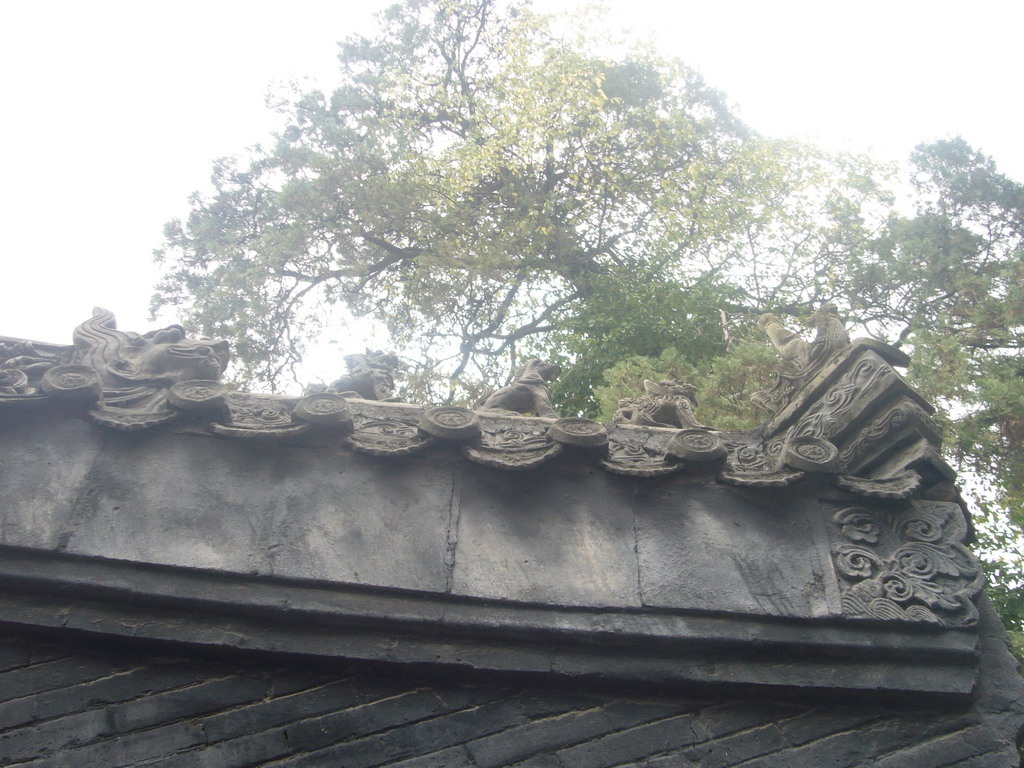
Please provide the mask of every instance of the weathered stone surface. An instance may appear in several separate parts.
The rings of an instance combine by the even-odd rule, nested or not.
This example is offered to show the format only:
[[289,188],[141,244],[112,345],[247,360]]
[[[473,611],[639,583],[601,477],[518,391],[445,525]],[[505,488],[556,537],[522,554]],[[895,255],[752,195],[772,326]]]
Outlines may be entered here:
[[6,456],[20,460],[3,462],[0,478],[13,492],[4,504],[3,542],[139,562],[444,591],[447,577],[445,553],[453,468],[447,464],[389,466],[384,484],[379,463],[349,453],[342,458],[332,451],[279,447],[273,451],[199,436],[148,433],[117,440],[110,436],[100,450],[102,434],[70,419],[25,425],[25,432],[8,429],[0,438]]
[[517,476],[467,466],[459,482],[457,540],[452,590],[457,594],[567,605],[606,606],[639,606],[630,484],[590,468],[553,472],[540,469],[533,476],[541,481],[524,484]]
[[[713,466],[702,478],[620,478],[598,470],[586,451],[531,470],[530,481],[459,458],[457,449],[407,457],[369,457],[331,445],[267,447],[187,432],[109,433],[75,419],[9,419],[0,441],[5,457],[0,476],[14,492],[3,508],[2,543],[132,562],[410,590],[543,605],[623,609],[640,607],[780,618],[871,618],[907,623],[930,620],[920,609],[873,614],[850,596],[840,600],[837,573],[853,588],[822,527],[835,511],[834,502],[818,502],[818,493],[843,496],[824,480],[787,489],[735,489],[714,482]],[[966,531],[955,507],[943,518],[956,521],[939,543],[960,555]],[[970,575],[947,599],[968,601],[976,591],[977,567]],[[646,446],[659,446],[676,432],[650,428]],[[396,404],[371,404],[386,415],[400,416],[412,407]],[[545,421],[523,420],[536,426],[536,440],[551,446]],[[871,557],[908,559],[894,550]],[[867,546],[860,540],[842,546]]]
[[[0,485],[3,489],[2,511],[0,515],[0,543],[50,550],[59,548],[74,529],[75,510],[84,491],[94,485],[89,475],[103,447],[103,434],[96,427],[78,419],[29,419],[8,420],[0,437]],[[61,436],[53,440],[55,432]]]
[[635,502],[641,590],[645,605],[712,611],[734,611],[785,617],[820,617],[841,615],[838,587],[829,562],[821,555],[827,548],[824,529],[805,499],[796,494],[774,491],[771,497],[745,495],[717,485],[669,484],[641,486]]

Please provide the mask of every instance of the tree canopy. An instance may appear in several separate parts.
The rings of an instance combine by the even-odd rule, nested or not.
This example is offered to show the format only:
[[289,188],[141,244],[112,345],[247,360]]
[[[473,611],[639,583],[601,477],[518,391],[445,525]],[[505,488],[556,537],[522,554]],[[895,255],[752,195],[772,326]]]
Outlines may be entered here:
[[302,357],[305,342],[323,330],[322,306],[333,306],[386,323],[397,351],[415,362],[405,394],[428,403],[466,399],[484,383],[501,383],[523,356],[543,355],[567,369],[553,395],[564,414],[609,415],[616,399],[645,376],[676,375],[699,384],[703,421],[725,427],[752,426],[757,417],[745,395],[763,387],[756,374],[766,357],[752,320],[762,311],[802,319],[829,300],[860,330],[913,352],[912,383],[942,407],[949,457],[970,477],[1004,616],[1022,627],[1024,564],[1013,556],[1024,521],[1024,187],[1000,174],[992,161],[958,138],[920,146],[910,161],[916,211],[901,215],[893,205],[890,171],[862,157],[826,153],[809,146],[762,136],[733,116],[724,99],[689,68],[642,48],[610,48],[582,28],[567,32],[519,0],[406,0],[382,14],[378,34],[343,41],[336,89],[283,94],[278,105],[285,126],[272,144],[215,164],[210,192],[195,195],[187,221],[170,221],[158,259],[167,269],[153,306],[172,306],[201,331],[233,342],[240,382],[279,388]]
[[421,396],[456,397],[477,381],[505,377],[519,355],[543,350],[569,358],[584,375],[570,397],[573,410],[594,410],[589,385],[622,354],[654,354],[683,337],[700,357],[722,351],[718,302],[745,311],[768,305],[807,311],[841,264],[872,234],[867,207],[881,198],[872,168],[865,163],[758,136],[732,116],[721,97],[688,68],[637,48],[614,57],[593,54],[594,41],[555,33],[551,22],[512,0],[409,0],[384,13],[379,36],[350,38],[341,45],[339,86],[332,92],[293,93],[281,103],[288,123],[273,146],[256,150],[245,160],[221,160],[214,169],[212,194],[196,197],[187,222],[170,222],[159,258],[169,267],[156,303],[182,306],[193,323],[236,344],[242,378],[275,386],[301,355],[304,336],[317,331],[315,308],[325,301],[385,321],[396,345],[421,362]]

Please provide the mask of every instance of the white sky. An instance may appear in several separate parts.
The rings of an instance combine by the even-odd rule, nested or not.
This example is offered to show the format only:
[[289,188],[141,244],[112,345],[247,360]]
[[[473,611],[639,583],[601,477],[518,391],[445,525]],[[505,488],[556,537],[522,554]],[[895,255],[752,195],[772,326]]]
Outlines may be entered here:
[[[0,81],[2,85],[0,219],[3,298],[0,302],[0,334],[68,344],[72,330],[97,304],[115,311],[122,329],[142,332],[155,326],[145,318],[156,271],[149,261],[167,219],[187,214],[187,196],[207,183],[212,160],[268,138],[275,119],[263,103],[272,82],[307,76],[329,85],[339,38],[370,28],[373,12],[387,4],[378,0],[352,2],[235,0],[0,3]],[[1024,2],[903,0],[849,2],[608,0],[610,26],[654,39],[663,52],[683,59],[728,96],[746,122],[767,135],[809,137],[832,149],[869,150],[884,160],[903,160],[917,143],[958,134],[994,157],[1004,173],[1024,181],[1021,32],[1024,28]],[[534,0],[540,10],[575,6],[570,0]]]

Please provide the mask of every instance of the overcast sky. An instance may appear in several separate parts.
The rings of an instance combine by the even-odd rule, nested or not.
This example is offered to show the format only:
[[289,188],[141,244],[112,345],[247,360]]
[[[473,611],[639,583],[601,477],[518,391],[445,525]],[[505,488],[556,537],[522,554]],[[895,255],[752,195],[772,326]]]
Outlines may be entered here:
[[[0,299],[0,334],[67,344],[72,330],[97,304],[114,310],[122,330],[148,331],[147,305],[157,273],[149,261],[167,220],[187,213],[187,196],[207,183],[212,160],[267,139],[275,123],[263,100],[272,83],[305,76],[327,86],[335,69],[336,40],[371,27],[373,12],[387,4],[376,0],[353,2],[226,0],[135,2],[4,3],[0,8],[0,79],[4,101],[0,132],[4,156],[0,206],[4,298]],[[681,58],[723,92],[746,121],[764,134],[810,138],[829,148],[868,151],[885,160],[903,160],[917,143],[959,134],[995,158],[1003,172],[1024,181],[1024,151],[1021,147],[1024,2],[846,2],[609,0],[609,25],[655,41],[664,53]],[[535,0],[541,11],[576,6],[567,0]]]

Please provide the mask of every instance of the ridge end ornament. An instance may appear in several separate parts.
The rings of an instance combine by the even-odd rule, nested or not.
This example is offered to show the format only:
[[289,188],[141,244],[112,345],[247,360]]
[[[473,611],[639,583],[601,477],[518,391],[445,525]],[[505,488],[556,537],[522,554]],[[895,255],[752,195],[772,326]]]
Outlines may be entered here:
[[643,383],[644,393],[636,398],[625,398],[619,401],[618,407],[613,416],[613,423],[666,428],[710,430],[712,429],[700,423],[695,414],[697,406],[696,388],[691,384],[672,379],[668,379],[657,382],[645,379]]
[[795,332],[786,328],[778,317],[771,313],[762,314],[757,321],[757,325],[769,338],[781,357],[776,374],[776,381],[771,389],[757,392],[751,395],[751,401],[770,415],[774,415],[790,401],[800,388],[838,352],[850,345],[850,339],[843,322],[839,319],[836,305],[826,302],[813,315],[816,335],[812,342],[808,342]]
[[481,432],[480,421],[474,412],[468,409],[457,406],[441,406],[426,410],[422,415],[418,425],[420,429],[430,435],[448,440],[468,440],[478,437]]
[[73,333],[73,346],[61,348],[57,352],[41,351],[30,341],[5,346],[3,354],[18,353],[3,362],[3,380],[8,382],[7,391],[0,391],[0,398],[16,402],[42,393],[55,398],[94,404],[87,414],[92,421],[115,429],[132,431],[162,424],[177,418],[180,412],[171,402],[170,389],[175,385],[194,380],[215,381],[221,377],[231,356],[227,341],[190,338],[179,324],[142,334],[117,331],[114,315],[109,310],[95,308],[91,318],[79,325]]
[[548,428],[548,434],[550,438],[562,444],[582,448],[602,448],[607,446],[609,441],[607,430],[603,424],[594,420],[580,417],[566,417],[558,420]]
[[343,357],[348,372],[326,386],[322,384],[307,386],[305,395],[332,393],[374,401],[391,402],[402,402],[404,399],[395,395],[395,374],[402,366],[398,356],[393,353],[367,347],[364,353],[353,353]]

